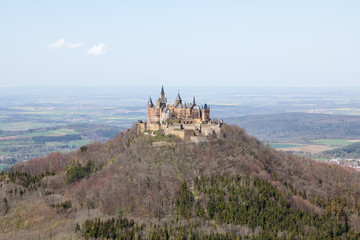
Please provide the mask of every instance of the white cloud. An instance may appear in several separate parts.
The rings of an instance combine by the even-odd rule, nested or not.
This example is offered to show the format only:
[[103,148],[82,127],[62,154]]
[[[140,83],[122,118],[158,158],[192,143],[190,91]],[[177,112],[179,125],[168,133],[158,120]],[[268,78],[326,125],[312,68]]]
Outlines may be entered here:
[[72,49],[82,46],[82,43],[74,43],[66,42],[62,37],[61,39],[52,44],[49,45],[49,47],[53,49],[58,48],[67,48]]
[[106,45],[103,43],[98,44],[100,45],[95,45],[88,50],[87,53],[87,54],[91,55],[95,55],[96,56],[106,54]]

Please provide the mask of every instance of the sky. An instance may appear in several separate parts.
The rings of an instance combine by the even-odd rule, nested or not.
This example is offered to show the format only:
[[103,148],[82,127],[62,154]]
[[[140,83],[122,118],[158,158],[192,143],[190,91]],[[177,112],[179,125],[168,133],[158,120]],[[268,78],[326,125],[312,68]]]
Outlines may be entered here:
[[67,0],[56,1],[40,0],[0,0],[0,87],[52,86],[174,86],[243,86],[264,87],[268,86],[283,87],[344,87],[360,86],[360,0],[331,0],[273,1],[263,0],[241,1],[243,0],[201,1],[191,0],[175,1]]

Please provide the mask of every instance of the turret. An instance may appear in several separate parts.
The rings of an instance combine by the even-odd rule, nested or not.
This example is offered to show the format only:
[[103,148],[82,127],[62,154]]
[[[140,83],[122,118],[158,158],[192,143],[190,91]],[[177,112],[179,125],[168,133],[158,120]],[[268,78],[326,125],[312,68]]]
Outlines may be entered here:
[[181,104],[182,102],[182,100],[180,96],[179,91],[178,94],[175,100],[175,105]]
[[204,104],[203,108],[201,110],[202,120],[203,122],[207,122],[210,121],[210,107],[206,104]]
[[153,109],[154,105],[152,101],[151,96],[149,96],[149,98],[147,106],[147,122],[150,123],[152,122],[152,118],[154,117],[153,114]]
[[148,102],[148,106],[153,107],[154,105],[152,101],[151,97],[150,95]]
[[165,100],[165,94],[163,86],[162,85],[161,94],[161,99],[164,100]]

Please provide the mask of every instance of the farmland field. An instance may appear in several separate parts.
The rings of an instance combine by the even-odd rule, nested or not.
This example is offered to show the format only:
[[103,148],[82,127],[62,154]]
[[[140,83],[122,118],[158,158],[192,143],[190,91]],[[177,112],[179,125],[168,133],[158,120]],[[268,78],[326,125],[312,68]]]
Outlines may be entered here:
[[80,147],[94,141],[105,141],[115,136],[122,129],[117,127],[111,126],[92,124],[76,124],[74,125],[63,125],[56,127],[15,131],[2,131],[0,134],[0,155],[2,156],[2,160],[0,160],[0,164],[6,164],[1,168],[7,168],[12,165],[6,163],[13,163],[19,161],[24,161],[29,159],[46,155],[50,153],[59,151],[66,152],[78,149]]
[[8,168],[12,166],[10,165],[4,164],[0,164],[0,171]]
[[326,158],[316,157],[312,157],[313,160],[318,161],[325,161],[329,159]]
[[77,132],[71,129],[58,129],[54,130],[40,131],[35,131],[23,134],[19,134],[15,136],[17,137],[26,137],[43,136],[60,136],[68,134],[77,134]]
[[308,157],[314,155],[312,154],[317,154],[327,150],[331,149],[330,147],[318,144],[308,144],[288,143],[273,143],[269,145],[275,149],[290,152],[292,152],[308,156]]
[[4,131],[19,131],[24,130],[41,128],[52,127],[58,125],[55,123],[48,123],[34,122],[26,121],[10,122],[6,121],[7,119],[8,118],[4,118],[3,122],[0,121],[0,129]]
[[354,141],[355,140],[343,139],[320,139],[316,140],[312,140],[312,142],[319,144],[326,145],[332,147],[340,147],[349,145],[353,143]]
[[71,140],[73,141],[69,141],[68,143],[70,146],[74,145],[78,147],[85,145],[91,142],[88,140]]
[[296,147],[303,147],[303,145],[290,144],[286,143],[271,143],[270,146],[275,149],[291,148]]

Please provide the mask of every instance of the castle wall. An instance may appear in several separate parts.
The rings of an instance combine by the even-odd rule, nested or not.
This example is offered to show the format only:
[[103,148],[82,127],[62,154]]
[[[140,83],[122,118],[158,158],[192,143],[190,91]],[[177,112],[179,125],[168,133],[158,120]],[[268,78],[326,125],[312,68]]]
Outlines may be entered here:
[[215,135],[220,135],[221,131],[221,123],[216,123],[194,124],[174,124],[168,125],[156,123],[146,123],[138,122],[137,129],[138,133],[143,133],[146,131],[157,131],[163,129],[165,135],[173,134],[188,142],[205,142],[206,136]]
[[195,143],[199,143],[206,142],[209,140],[205,137],[207,136],[192,136],[189,138],[189,142]]
[[148,105],[147,114],[147,122],[150,123],[160,122],[160,109],[155,107],[149,107]]
[[184,130],[184,140],[186,141],[190,141],[190,138],[194,136],[195,136],[195,131],[193,130]]
[[171,134],[175,135],[184,140],[185,138],[185,132],[181,130],[175,130],[171,132]]
[[161,130],[160,129],[161,125],[156,123],[147,123],[146,128],[146,130],[155,131]]
[[137,133],[140,134],[140,133],[144,133],[146,129],[146,123],[138,122],[137,125]]
[[[190,138],[190,136],[207,136],[215,134],[216,135],[220,135],[221,131],[221,125],[217,123],[207,123],[203,124],[179,124],[163,125],[159,125],[162,130],[163,128],[165,135],[172,134],[179,136],[181,139]],[[179,132],[184,132],[184,134],[183,134]]]
[[184,124],[182,125],[183,129],[187,130],[191,130],[195,131],[196,129],[196,125],[194,124]]
[[172,134],[174,133],[172,132],[178,132],[176,131],[182,130],[181,125],[179,124],[174,124],[172,125],[168,125],[164,126],[164,124],[162,128],[164,131],[165,135]]
[[220,135],[221,131],[220,126],[217,124],[206,124],[205,126],[205,124],[200,127],[202,127],[201,130],[202,133],[207,136],[208,135],[214,135],[212,134]]

